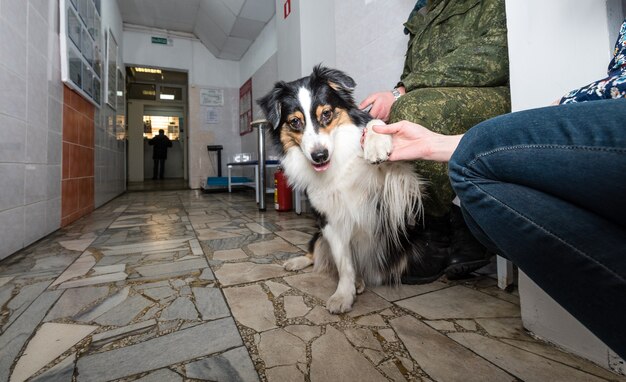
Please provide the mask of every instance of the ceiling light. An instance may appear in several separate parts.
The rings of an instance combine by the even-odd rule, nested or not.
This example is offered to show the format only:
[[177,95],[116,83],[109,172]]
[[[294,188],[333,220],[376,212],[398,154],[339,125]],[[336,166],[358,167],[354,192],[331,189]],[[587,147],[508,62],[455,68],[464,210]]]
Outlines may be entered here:
[[162,73],[161,69],[147,68],[139,67],[135,67],[135,70],[138,72],[147,73],[160,74]]
[[167,100],[173,100],[175,99],[175,95],[171,94],[161,94],[159,95],[160,99]]
[[156,94],[155,90],[143,90],[142,93],[142,95],[147,95],[154,96]]

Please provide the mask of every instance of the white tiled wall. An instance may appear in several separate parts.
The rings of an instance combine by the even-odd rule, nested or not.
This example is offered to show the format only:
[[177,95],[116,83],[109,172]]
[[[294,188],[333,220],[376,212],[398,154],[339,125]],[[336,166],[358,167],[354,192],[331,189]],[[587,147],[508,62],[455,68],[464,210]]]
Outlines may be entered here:
[[[125,158],[125,141],[116,139],[115,122],[116,111],[103,103],[102,107],[96,110],[94,118],[95,129],[94,138],[94,200],[96,208],[104,204],[125,191],[126,187]],[[118,55],[118,64],[123,65],[123,54],[124,48],[123,29],[121,15],[116,1],[101,1],[102,13],[103,31],[111,30],[119,46]]]
[[0,260],[60,227],[60,209],[62,108],[63,96],[60,77],[58,0],[0,0],[0,180]]
[[95,125],[94,146],[95,144],[94,163],[95,167],[94,171],[95,207],[99,207],[125,191],[126,187],[125,161],[125,141],[117,139],[115,133],[115,124],[111,125],[109,121],[115,121],[115,111],[104,104],[100,110],[96,109],[94,121]]

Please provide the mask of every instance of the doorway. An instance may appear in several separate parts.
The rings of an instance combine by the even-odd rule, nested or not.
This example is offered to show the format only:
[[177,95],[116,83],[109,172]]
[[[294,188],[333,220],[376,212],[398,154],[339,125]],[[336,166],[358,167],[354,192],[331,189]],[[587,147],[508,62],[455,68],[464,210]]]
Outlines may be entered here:
[[152,157],[154,147],[149,145],[150,140],[159,134],[159,130],[164,130],[164,134],[170,139],[172,146],[167,151],[167,159],[165,163],[165,179],[186,179],[184,170],[185,144],[184,134],[180,133],[185,131],[184,124],[185,120],[184,115],[184,109],[180,107],[153,105],[144,105],[143,120],[144,131],[143,135],[144,149],[144,179],[151,179],[153,176],[154,163]]
[[[138,189],[146,189],[150,184],[161,185],[165,183],[182,185],[187,189],[188,179],[187,114],[187,73],[163,69],[129,66],[127,70],[128,118],[128,142],[127,181],[129,190]],[[167,151],[167,158],[165,165],[164,180],[152,181],[154,162],[152,158],[153,148],[149,143],[152,138],[159,134],[159,130],[163,130],[165,135],[170,139],[172,145]]]

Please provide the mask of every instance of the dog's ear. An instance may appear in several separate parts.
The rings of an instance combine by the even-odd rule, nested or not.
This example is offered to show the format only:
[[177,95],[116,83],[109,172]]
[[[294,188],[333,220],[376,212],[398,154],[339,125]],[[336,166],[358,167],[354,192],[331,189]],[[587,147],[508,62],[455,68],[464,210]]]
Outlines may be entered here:
[[324,67],[319,64],[313,68],[313,72],[311,76],[311,82],[315,82],[318,81],[326,83],[340,95],[344,99],[352,101],[352,93],[356,86],[355,81],[350,76],[339,70]]
[[268,94],[257,100],[257,103],[261,108],[267,119],[271,124],[273,129],[277,128],[281,118],[281,105],[280,101],[286,84],[282,81],[276,83],[274,87]]

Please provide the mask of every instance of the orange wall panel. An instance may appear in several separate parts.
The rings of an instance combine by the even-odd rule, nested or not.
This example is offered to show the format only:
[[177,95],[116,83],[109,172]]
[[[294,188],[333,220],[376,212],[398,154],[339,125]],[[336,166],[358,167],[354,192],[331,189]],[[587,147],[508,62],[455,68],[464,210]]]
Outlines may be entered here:
[[70,150],[71,144],[66,142],[63,142],[62,155],[62,178],[63,180],[71,178],[70,177]]
[[94,106],[77,93],[65,86],[64,87],[63,130],[62,209],[61,226],[65,226],[94,210],[94,114],[95,110]]

